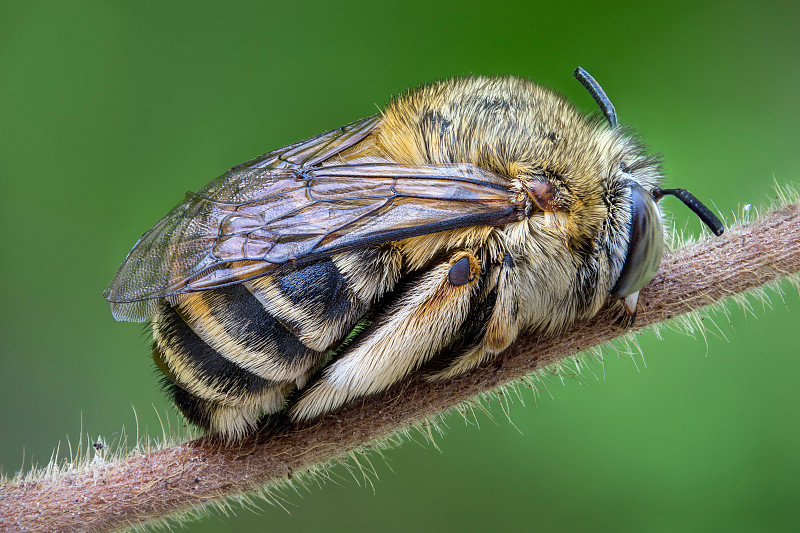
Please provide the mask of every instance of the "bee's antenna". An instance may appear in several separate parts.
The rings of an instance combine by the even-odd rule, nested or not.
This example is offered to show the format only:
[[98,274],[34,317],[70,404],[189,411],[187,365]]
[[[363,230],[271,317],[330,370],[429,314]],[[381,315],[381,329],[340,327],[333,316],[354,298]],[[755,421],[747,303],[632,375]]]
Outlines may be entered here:
[[585,70],[579,66],[574,72],[574,76],[590,93],[605,115],[612,129],[617,127],[617,118],[615,109],[604,90],[596,80]]
[[685,189],[668,189],[654,188],[651,193],[655,201],[657,201],[666,195],[673,195],[679,199],[696,214],[716,236],[722,235],[724,231],[724,225],[717,216],[713,213],[699,200]]

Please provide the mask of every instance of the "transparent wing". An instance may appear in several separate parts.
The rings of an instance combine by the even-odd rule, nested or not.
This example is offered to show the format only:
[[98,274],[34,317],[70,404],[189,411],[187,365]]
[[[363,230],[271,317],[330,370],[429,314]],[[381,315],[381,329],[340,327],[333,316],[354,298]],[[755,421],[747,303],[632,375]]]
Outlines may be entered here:
[[[210,198],[220,204],[241,204],[265,195],[265,188],[280,189],[279,180],[289,171],[321,163],[363,140],[381,120],[375,115],[268,153],[231,169],[208,184],[195,195],[188,193],[185,201],[177,206],[136,242],[118,270],[115,278],[103,294],[112,304],[112,312],[117,320],[144,321],[153,314],[157,301],[148,299],[170,294],[170,289],[182,272],[190,272],[210,263],[203,255],[216,239],[209,233],[217,230],[212,214],[204,212],[204,203],[195,198]],[[145,302],[140,305],[122,305],[131,302]]]
[[[267,262],[265,271],[288,261],[327,255],[340,251],[460,227],[483,224],[501,224],[518,219],[509,193],[499,177],[472,165],[432,165],[410,166],[384,162],[356,163],[308,170],[280,180],[281,192],[238,206],[231,212],[208,204],[208,211],[218,213],[219,233],[208,255],[218,262],[255,261]],[[188,280],[187,289],[201,289],[220,284],[216,275]]]
[[[145,320],[153,308],[147,300],[239,282],[263,274],[288,261],[306,260],[353,248],[471,225],[502,224],[517,220],[517,211],[503,179],[474,165],[431,165],[409,166],[383,161],[355,161],[348,164],[312,167],[286,161],[284,153],[272,156],[270,165],[255,168],[247,164],[236,167],[196,194],[191,194],[140,239],[118,270],[117,276],[105,293],[118,319]],[[288,149],[313,151],[310,146],[296,145]],[[144,301],[143,305],[128,305]]]
[[274,151],[232,168],[221,176],[213,180],[197,193],[200,196],[213,199],[221,203],[239,204],[264,196],[264,176],[270,171],[293,170],[318,165],[363,140],[380,122],[379,116],[375,115],[336,129]]

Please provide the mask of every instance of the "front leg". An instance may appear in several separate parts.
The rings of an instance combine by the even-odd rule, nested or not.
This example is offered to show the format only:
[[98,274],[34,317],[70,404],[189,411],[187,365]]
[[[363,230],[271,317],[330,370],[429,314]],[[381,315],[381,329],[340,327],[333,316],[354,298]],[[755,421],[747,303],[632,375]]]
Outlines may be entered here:
[[470,251],[460,251],[453,254],[448,261],[431,268],[402,290],[400,294],[342,356],[324,370],[320,378],[307,390],[290,410],[290,417],[296,420],[310,419],[336,408],[353,398],[381,391],[398,381],[428,361],[454,340],[457,332],[469,314],[470,304],[478,289],[481,272],[481,262]]

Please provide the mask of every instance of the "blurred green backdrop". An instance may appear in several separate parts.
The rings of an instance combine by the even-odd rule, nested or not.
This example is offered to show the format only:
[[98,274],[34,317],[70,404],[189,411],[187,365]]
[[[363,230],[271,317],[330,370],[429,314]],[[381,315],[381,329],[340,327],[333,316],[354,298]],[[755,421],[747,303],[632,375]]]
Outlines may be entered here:
[[[580,63],[604,84],[624,123],[634,125],[653,148],[664,154],[671,185],[687,187],[728,214],[745,204],[762,205],[772,196],[772,182],[799,181],[800,17],[795,3],[675,2],[663,6],[613,2],[527,2],[462,1],[443,6],[426,0],[399,3],[251,2],[225,8],[199,2],[3,2],[0,6],[0,248],[2,252],[0,331],[0,464],[7,475],[26,462],[45,463],[56,445],[83,432],[112,439],[122,426],[134,428],[133,405],[142,428],[160,434],[155,410],[172,410],[159,392],[141,325],[114,323],[101,294],[134,240],[182,198],[231,166],[267,151],[373,113],[393,94],[420,83],[451,75],[509,73],[533,78],[566,93],[584,109],[594,111],[594,103],[570,73]],[[277,507],[191,523],[191,531],[307,530],[350,531],[477,531],[495,529],[630,531],[780,531],[796,527],[796,502],[800,494],[798,292],[790,287],[784,300],[774,295],[771,309],[755,305],[755,318],[732,306],[731,316],[713,315],[721,333],[697,340],[675,332],[639,336],[644,355],[634,361],[611,355],[581,379],[548,380],[549,392],[511,405],[512,427],[496,404],[492,408],[496,423],[479,414],[480,430],[454,415],[438,447],[409,443],[374,460],[380,481],[361,487],[340,469],[341,481],[286,495],[288,514]],[[696,233],[700,224],[673,200],[667,200],[678,225]]]

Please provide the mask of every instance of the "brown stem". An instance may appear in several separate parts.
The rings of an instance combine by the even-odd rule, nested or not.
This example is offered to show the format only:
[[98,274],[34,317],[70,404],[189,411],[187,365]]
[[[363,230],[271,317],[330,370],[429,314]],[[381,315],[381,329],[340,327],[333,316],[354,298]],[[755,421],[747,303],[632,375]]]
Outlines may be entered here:
[[[418,378],[410,378],[382,393],[353,403],[308,425],[292,427],[279,435],[254,437],[237,446],[224,446],[207,437],[112,463],[86,465],[75,473],[61,473],[33,481],[4,482],[0,487],[0,530],[104,531],[146,522],[285,479],[425,420],[499,386],[521,378],[559,360],[607,342],[624,334],[611,311],[607,311],[589,322],[578,324],[568,332],[545,338],[521,337],[502,357],[460,377],[435,385]],[[643,328],[749,290],[800,271],[800,204],[792,204],[748,224],[731,228],[722,237],[709,239],[680,249],[665,258],[658,276],[641,294],[636,328]]]

